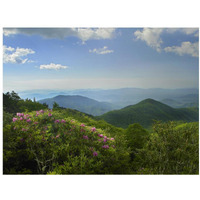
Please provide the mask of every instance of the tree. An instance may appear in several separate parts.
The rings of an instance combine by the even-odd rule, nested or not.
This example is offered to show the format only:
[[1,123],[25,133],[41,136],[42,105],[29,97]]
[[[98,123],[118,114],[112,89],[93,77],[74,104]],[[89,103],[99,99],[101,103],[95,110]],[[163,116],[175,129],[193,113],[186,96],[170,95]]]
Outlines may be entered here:
[[53,104],[53,109],[55,109],[59,108],[59,104],[55,102]]

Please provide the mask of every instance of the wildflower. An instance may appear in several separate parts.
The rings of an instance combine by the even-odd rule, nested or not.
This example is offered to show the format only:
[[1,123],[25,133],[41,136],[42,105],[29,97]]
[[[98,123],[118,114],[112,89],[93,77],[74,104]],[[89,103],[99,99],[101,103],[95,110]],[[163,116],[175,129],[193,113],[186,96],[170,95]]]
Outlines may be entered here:
[[44,110],[41,110],[38,112],[43,113],[44,113]]
[[54,123],[59,123],[60,121],[59,120],[55,120]]
[[62,118],[61,123],[65,123],[67,122],[63,119]]
[[27,131],[27,129],[23,128],[22,127],[22,131]]
[[98,153],[97,152],[93,152],[93,156],[98,156]]
[[34,122],[34,124],[38,124],[38,122]]
[[50,113],[47,115],[50,117],[53,115]]
[[13,118],[13,122],[14,122],[19,119],[17,118]]
[[109,149],[109,146],[107,145],[103,145],[102,148],[107,149]]
[[100,142],[103,140],[99,139],[97,140]]
[[111,138],[109,139],[113,141],[114,139],[115,138]]
[[90,131],[95,132],[96,130],[96,128],[94,127],[90,129],[92,130]]
[[103,141],[104,143],[108,141],[107,140],[105,137]]
[[28,119],[25,121],[30,122],[31,122],[31,119]]
[[83,138],[87,140],[89,139],[88,136],[83,135]]
[[71,123],[75,123],[75,121],[73,120],[71,120]]
[[104,136],[105,139],[107,139],[107,136]]
[[20,120],[23,120],[22,116],[21,118],[20,116]]
[[60,134],[59,134],[55,137],[58,138],[60,137]]
[[20,117],[25,115],[22,113],[17,113],[16,115]]
[[102,134],[98,134],[99,137],[103,138],[103,135]]
[[83,123],[79,126],[84,127],[85,127],[85,123],[84,125]]

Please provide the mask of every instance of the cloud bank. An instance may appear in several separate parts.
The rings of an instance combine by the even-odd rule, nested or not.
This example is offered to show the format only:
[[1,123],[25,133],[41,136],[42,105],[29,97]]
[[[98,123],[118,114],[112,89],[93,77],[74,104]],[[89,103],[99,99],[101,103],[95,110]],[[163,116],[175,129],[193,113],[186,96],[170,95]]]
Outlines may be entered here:
[[186,55],[184,54],[191,55],[193,57],[198,57],[199,55],[199,44],[198,42],[194,43],[192,43],[188,41],[187,42],[183,42],[182,41],[181,46],[173,46],[164,48],[165,51],[168,52],[172,52],[177,54],[181,56]]
[[33,62],[27,58],[23,58],[29,54],[33,54],[36,52],[31,49],[25,48],[21,48],[17,47],[16,49],[12,47],[7,47],[5,44],[3,47],[3,62],[6,63],[19,64],[23,64],[29,62]]
[[4,36],[9,36],[17,34],[32,35],[39,35],[43,37],[44,38],[50,39],[53,38],[63,39],[70,36],[78,37],[80,39],[84,42],[88,40],[95,39],[95,40],[104,39],[110,39],[114,37],[115,29],[116,28],[4,28],[3,31]]

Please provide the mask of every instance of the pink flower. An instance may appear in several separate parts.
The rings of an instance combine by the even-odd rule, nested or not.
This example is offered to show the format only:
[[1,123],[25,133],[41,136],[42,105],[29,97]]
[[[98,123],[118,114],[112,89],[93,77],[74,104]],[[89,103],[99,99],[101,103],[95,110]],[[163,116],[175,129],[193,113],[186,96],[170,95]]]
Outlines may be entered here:
[[23,120],[22,116],[21,118],[20,116],[20,120]]
[[105,139],[107,139],[107,136],[104,136]]
[[58,138],[60,137],[60,134],[59,134],[55,137]]
[[38,122],[34,122],[34,124],[38,124]]
[[59,123],[60,121],[59,120],[55,120],[54,123]]
[[16,115],[20,117],[25,115],[22,113],[17,113]]
[[97,140],[100,142],[103,140],[99,139]]
[[93,156],[98,156],[98,153],[97,152],[93,152]]
[[71,119],[71,123],[74,123],[76,121],[72,120]]
[[109,149],[109,146],[107,145],[103,145],[102,148],[107,149]]
[[109,139],[113,141],[114,139],[115,138],[111,138]]
[[96,128],[94,127],[90,129],[92,130],[90,131],[95,132],[96,130]]
[[108,139],[104,138],[103,142],[107,142],[107,140]]
[[14,122],[19,119],[17,118],[13,118],[13,122]]
[[38,112],[43,113],[44,113],[44,110],[41,110]]
[[85,127],[85,123],[84,125],[83,123],[79,126],[84,127]]
[[28,119],[25,121],[30,122],[31,122],[31,119]]
[[89,139],[88,136],[83,135],[83,138],[87,140]]
[[103,138],[103,135],[102,134],[98,134],[99,137]]
[[50,113],[47,115],[50,117],[53,115]]
[[63,119],[62,118],[61,123],[65,123],[67,122]]
[[15,127],[12,129],[16,130],[16,127]]
[[27,131],[27,129],[23,128],[22,127],[22,131]]

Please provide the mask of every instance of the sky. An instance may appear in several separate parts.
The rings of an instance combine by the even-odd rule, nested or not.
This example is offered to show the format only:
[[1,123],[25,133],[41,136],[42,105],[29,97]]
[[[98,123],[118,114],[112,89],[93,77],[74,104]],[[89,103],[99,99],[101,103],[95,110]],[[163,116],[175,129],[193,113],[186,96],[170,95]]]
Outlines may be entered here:
[[17,92],[25,90],[42,89],[51,89],[60,90],[98,88],[107,89],[131,87],[144,88],[198,88],[199,84],[199,30],[196,28],[3,28],[3,90],[4,92],[13,90]]

